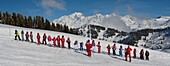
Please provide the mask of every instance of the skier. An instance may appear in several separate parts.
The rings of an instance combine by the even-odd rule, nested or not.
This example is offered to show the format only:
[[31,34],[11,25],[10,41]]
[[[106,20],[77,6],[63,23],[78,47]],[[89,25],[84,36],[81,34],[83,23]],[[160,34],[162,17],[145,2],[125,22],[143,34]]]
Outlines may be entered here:
[[146,50],[145,55],[146,56],[146,60],[149,60],[149,51]]
[[127,56],[127,51],[126,53],[127,48],[124,49],[125,59]]
[[23,30],[21,31],[22,41],[24,41],[24,31]]
[[31,43],[33,43],[33,35],[31,30],[30,35]]
[[78,42],[77,39],[74,43],[74,49],[76,53],[78,49]]
[[26,41],[29,41],[29,35],[27,31],[25,35],[26,37]]
[[99,41],[97,46],[98,48],[98,53],[100,53],[101,46]]
[[44,33],[43,38],[42,44],[43,42],[43,45],[45,41],[45,46],[47,44],[46,39],[47,38],[46,33]]
[[144,51],[145,50],[141,49],[140,54],[140,59],[144,60]]
[[48,44],[51,48],[52,44],[51,46],[52,42],[51,44],[52,39],[50,35],[48,37]]
[[91,57],[91,50],[92,44],[91,46],[90,41],[89,39],[86,43],[86,47],[87,51],[89,57]]
[[15,32],[15,40],[17,40],[17,36],[19,40],[21,40],[19,34],[19,33],[16,29]]
[[40,36],[38,32],[37,34],[37,40],[39,46],[40,44]]
[[66,42],[68,43],[68,49],[70,49],[70,45],[71,41],[69,37],[68,38]]
[[61,39],[62,44],[62,48],[64,48],[64,45],[65,39],[63,35]]
[[133,54],[134,54],[133,58],[136,58],[136,48],[134,48]]
[[56,38],[58,46],[59,48],[60,46],[60,39],[61,41],[59,34],[57,38]]
[[122,46],[120,46],[119,51],[119,56],[123,57],[121,56],[123,56],[122,51],[122,49],[123,51]]
[[80,51],[83,51],[83,42],[80,42]]
[[124,57],[126,57],[125,61],[127,61],[127,56],[129,56],[129,62],[131,62],[131,52],[132,50],[129,45],[128,48],[126,50],[126,56]]
[[115,43],[112,47],[113,53],[113,55],[116,55],[116,45]]
[[110,55],[110,50],[111,48],[109,43],[107,47],[108,51],[108,55]]
[[53,40],[53,46],[56,47],[56,38],[54,36],[52,40]]
[[92,40],[92,51],[95,52],[95,42],[96,41]]

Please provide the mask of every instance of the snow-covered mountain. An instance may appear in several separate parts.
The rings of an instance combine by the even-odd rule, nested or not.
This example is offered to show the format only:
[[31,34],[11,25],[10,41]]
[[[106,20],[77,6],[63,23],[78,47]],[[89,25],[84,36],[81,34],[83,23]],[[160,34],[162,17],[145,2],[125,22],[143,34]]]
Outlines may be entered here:
[[79,28],[84,25],[88,25],[88,24],[101,26],[109,28],[114,28],[121,31],[130,31],[130,28],[126,26],[126,25],[122,19],[121,18],[121,17],[115,14],[106,15],[98,14],[91,16],[86,16],[81,13],[78,13],[76,12],[72,14],[67,16],[63,16],[60,18],[53,21],[55,23],[60,23],[58,24],[66,25],[72,28]]
[[62,18],[56,19],[52,22],[54,23],[58,23],[64,25],[66,25],[72,28],[80,28],[81,26],[90,24],[95,25],[102,26],[108,28],[112,28],[116,29],[120,31],[124,31],[128,32],[132,30],[138,30],[147,28],[151,28],[155,29],[160,28],[165,28],[169,26],[170,26],[170,16],[162,16],[157,18],[143,19],[138,18],[133,16],[128,15],[124,16],[122,16],[115,14],[108,14],[106,15],[98,14],[91,16],[85,16],[84,14],[77,12],[76,12],[72,14],[67,16],[66,15],[61,17]]

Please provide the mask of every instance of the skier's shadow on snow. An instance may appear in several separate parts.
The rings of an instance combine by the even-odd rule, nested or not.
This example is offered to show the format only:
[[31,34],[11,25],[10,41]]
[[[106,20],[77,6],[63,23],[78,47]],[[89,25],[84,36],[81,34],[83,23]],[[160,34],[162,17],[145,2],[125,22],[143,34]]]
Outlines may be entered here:
[[83,51],[78,51],[80,50],[75,51],[74,49],[75,52],[83,55],[88,56],[85,52],[84,54]]
[[[118,55],[114,55],[110,54],[109,56],[112,58],[120,60],[124,60],[125,59],[121,59],[124,57],[119,58],[121,57]],[[101,54],[108,55],[108,52],[106,52],[102,51]]]
[[125,58],[124,60],[122,56],[122,58],[115,56],[111,55],[109,56],[115,59],[121,60],[125,61]]

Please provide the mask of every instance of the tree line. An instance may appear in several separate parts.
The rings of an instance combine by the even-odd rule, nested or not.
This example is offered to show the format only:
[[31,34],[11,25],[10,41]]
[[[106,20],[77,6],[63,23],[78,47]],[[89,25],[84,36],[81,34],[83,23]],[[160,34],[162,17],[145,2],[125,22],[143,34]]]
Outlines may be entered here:
[[74,31],[76,30],[72,28],[69,28],[69,27],[65,25],[61,25],[57,23],[57,24],[51,22],[47,19],[44,19],[44,17],[38,16],[33,16],[35,17],[29,16],[25,16],[20,13],[16,13],[14,12],[11,14],[6,11],[7,12],[3,13],[0,11],[0,21],[2,24],[6,24],[16,26],[28,28],[40,29],[49,30],[61,32],[64,32],[74,34],[78,34],[78,31]]

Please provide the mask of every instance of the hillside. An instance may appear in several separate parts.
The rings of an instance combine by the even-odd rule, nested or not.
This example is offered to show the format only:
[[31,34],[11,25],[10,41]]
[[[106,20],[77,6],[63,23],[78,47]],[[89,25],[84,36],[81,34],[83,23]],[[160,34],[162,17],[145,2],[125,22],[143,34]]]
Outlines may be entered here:
[[[74,50],[72,48],[71,50],[67,49],[58,48],[50,47],[42,45],[37,45],[34,43],[27,42],[17,41],[14,40],[14,30],[18,30],[20,32],[21,30],[28,31],[32,31],[33,33],[34,39],[36,42],[36,38],[35,36],[38,31],[41,35],[41,37],[43,33],[45,33],[52,36],[63,35],[66,37],[70,37],[72,42],[71,45],[73,47],[73,43],[75,40],[81,41],[85,43],[89,38],[84,37],[70,34],[58,32],[49,31],[43,30],[31,29],[18,27],[1,24],[0,25],[0,49],[0,66],[43,66],[69,66],[67,65],[76,66],[106,66],[104,65],[111,66],[154,66],[168,66],[170,65],[169,61],[170,57],[170,54],[162,52],[146,49],[143,50],[149,50],[150,54],[150,61],[148,61],[137,59],[132,59],[132,62],[127,62],[123,60],[124,58],[125,57],[114,56],[110,55],[110,56],[106,54],[106,48],[107,44],[109,44],[113,45],[113,43],[111,42],[103,41],[99,40],[95,40],[97,44],[98,41],[102,42],[101,43],[102,54],[95,53],[94,52],[91,58],[90,58],[86,56],[86,51],[80,52],[74,52]],[[139,57],[139,51],[143,48],[141,47],[132,47],[132,49],[135,48],[137,48],[137,57]],[[127,47],[127,45],[120,44],[116,43],[118,48],[121,45],[123,45],[123,48]],[[65,46],[67,47],[67,43]],[[118,49],[116,52],[118,53]]]
[[169,26],[170,26],[170,20],[169,16],[161,16],[157,18],[140,18],[128,15],[122,16],[115,14],[108,14],[106,15],[98,14],[90,16],[86,16],[82,13],[76,12],[70,15],[66,15],[54,20],[53,23],[58,23],[64,25],[66,25],[72,28],[79,28],[84,25],[90,25],[88,24],[95,25],[96,25],[108,28],[113,28],[120,31],[130,32],[130,31],[134,30],[147,29],[145,28],[156,29],[165,28]]

